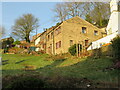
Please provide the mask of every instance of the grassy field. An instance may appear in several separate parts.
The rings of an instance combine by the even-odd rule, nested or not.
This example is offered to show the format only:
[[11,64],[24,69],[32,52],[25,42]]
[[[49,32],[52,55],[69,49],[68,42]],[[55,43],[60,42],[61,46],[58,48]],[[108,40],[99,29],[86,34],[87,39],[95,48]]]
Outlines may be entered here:
[[25,65],[33,65],[37,67],[35,68],[38,68],[43,67],[52,63],[52,61],[45,61],[44,59],[47,55],[38,56],[30,55],[25,55],[13,54],[9,55],[11,54],[3,54],[2,57],[2,61],[5,61],[6,59],[5,65],[2,66],[2,69],[5,70],[13,70],[20,69],[24,68]]
[[[41,74],[46,77],[54,77],[59,76],[63,77],[76,78],[87,78],[96,82],[114,83],[118,83],[118,77],[119,71],[117,70],[106,70],[105,72],[105,68],[106,68],[112,65],[113,63],[111,58],[99,58],[101,59],[87,58],[89,57],[84,58],[80,59],[82,58],[71,57],[63,59],[55,60],[47,60],[48,55],[35,56],[33,55],[20,55],[14,54],[16,55],[3,54],[2,59],[2,60],[4,64],[3,66],[2,64],[3,76],[4,77],[8,75],[12,75],[29,74],[35,74],[39,75]],[[32,71],[32,73],[29,71],[25,71],[21,69],[23,69],[25,65],[32,65],[36,67],[36,70]]]

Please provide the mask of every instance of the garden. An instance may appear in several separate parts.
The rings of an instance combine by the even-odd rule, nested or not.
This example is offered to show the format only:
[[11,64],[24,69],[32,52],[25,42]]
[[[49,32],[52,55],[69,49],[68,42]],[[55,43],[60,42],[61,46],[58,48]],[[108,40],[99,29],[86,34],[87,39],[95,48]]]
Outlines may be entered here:
[[[3,54],[3,57],[2,62],[4,63],[2,66],[3,83],[3,87],[11,87],[16,86],[14,87],[19,87],[18,85],[22,82],[24,83],[24,80],[29,81],[30,80],[32,87],[32,82],[36,82],[35,85],[35,87],[39,87],[38,83],[42,82],[42,83],[46,84],[42,86],[42,88],[49,87],[54,87],[56,88],[61,87],[59,88],[67,87],[71,86],[71,88],[85,88],[90,85],[91,88],[101,88],[99,87],[106,88],[118,87],[118,78],[119,70],[110,68],[113,64],[112,58],[108,58],[102,57],[104,58],[95,59],[91,57],[79,58],[73,56],[69,57],[66,56],[68,55],[59,56],[49,56],[45,54],[40,56],[28,55],[24,55],[22,56],[18,54],[11,55],[7,54]],[[52,58],[54,57],[54,60],[50,60],[49,58],[51,57]],[[28,87],[28,88],[30,87],[24,84],[23,87]],[[36,80],[38,81],[34,81],[34,79]],[[40,81],[37,80],[40,79]],[[14,83],[17,82],[16,84]]]
[[70,53],[55,55],[40,54],[36,55],[28,54],[2,54],[2,79],[3,89],[8,88],[16,89],[17,88],[118,88],[119,86],[119,77],[120,73],[119,68],[120,70],[119,57],[120,50],[118,49],[120,45],[119,40],[120,40],[119,36],[112,41],[112,45],[111,45],[114,50],[112,57],[111,55],[111,51],[110,54],[104,54],[100,52],[103,51],[99,49],[97,50],[93,50],[93,54],[90,55],[92,56],[85,56],[81,58],[74,55],[71,55]]

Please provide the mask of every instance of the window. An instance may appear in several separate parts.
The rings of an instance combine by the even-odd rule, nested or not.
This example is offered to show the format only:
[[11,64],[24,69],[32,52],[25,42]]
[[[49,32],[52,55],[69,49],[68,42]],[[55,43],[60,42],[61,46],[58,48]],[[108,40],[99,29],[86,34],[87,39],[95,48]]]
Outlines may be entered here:
[[42,48],[46,49],[44,48],[46,48],[46,43],[45,45],[44,43]]
[[95,36],[98,35],[98,31],[94,31],[94,34]]
[[86,33],[86,27],[82,27],[82,33]]
[[53,37],[53,31],[51,34],[51,40]]
[[55,34],[58,35],[60,32],[61,34],[61,27],[60,27],[55,30]]
[[120,0],[118,3],[118,11],[120,11]]
[[73,40],[70,40],[70,46],[74,45],[73,44]]
[[44,40],[44,36],[41,36],[41,40]]
[[56,43],[56,50],[58,47],[58,43]]
[[50,38],[50,35],[48,35],[48,42]]
[[56,49],[57,49],[61,47],[61,41],[60,41],[56,43]]
[[42,48],[44,48],[44,44],[43,43]]
[[51,46],[47,47],[51,50],[52,50],[52,44],[49,45]]
[[88,40],[85,40],[85,46],[88,46]]

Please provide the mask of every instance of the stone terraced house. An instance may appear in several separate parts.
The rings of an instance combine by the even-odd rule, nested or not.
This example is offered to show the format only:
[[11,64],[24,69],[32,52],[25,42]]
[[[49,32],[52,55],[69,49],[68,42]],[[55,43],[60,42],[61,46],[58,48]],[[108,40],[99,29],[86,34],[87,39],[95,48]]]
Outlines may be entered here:
[[40,50],[44,50],[46,53],[50,54],[54,54],[67,53],[70,46],[71,46],[77,43],[81,44],[84,50],[85,49],[89,46],[91,42],[95,41],[105,36],[105,31],[102,30],[93,25],[77,16],[72,18],[71,18],[65,21],[64,21],[57,25],[45,30],[39,37],[40,37],[40,43],[39,41],[40,48],[39,46]]

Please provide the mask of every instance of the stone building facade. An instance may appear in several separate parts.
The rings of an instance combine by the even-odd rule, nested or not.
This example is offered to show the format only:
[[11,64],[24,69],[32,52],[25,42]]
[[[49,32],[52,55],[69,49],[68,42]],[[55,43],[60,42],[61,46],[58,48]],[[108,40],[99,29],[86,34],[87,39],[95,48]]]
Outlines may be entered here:
[[74,45],[75,44],[79,44],[77,43],[81,44],[84,49],[89,46],[91,42],[95,41],[105,36],[105,31],[102,30],[93,25],[77,16],[75,17],[74,17],[65,21],[64,21],[58,25],[52,27],[43,32],[40,36],[40,46],[41,50],[45,50],[46,52],[46,53],[50,54],[54,54],[67,53],[70,46]]

